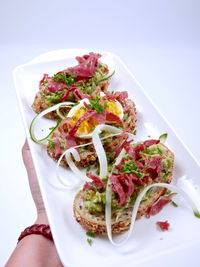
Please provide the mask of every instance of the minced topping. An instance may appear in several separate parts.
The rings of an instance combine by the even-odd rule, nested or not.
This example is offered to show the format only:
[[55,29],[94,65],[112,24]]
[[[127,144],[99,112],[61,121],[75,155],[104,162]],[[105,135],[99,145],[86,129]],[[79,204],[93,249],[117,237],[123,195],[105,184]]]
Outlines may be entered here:
[[102,55],[91,52],[89,55],[85,55],[81,57],[76,57],[79,65],[66,69],[55,74],[52,77],[45,73],[39,84],[40,93],[43,101],[51,105],[61,102],[66,101],[73,101],[75,102],[87,97],[89,100],[94,89],[102,80],[105,80],[110,77],[106,77],[109,71],[106,65],[102,63],[98,60]]
[[[149,140],[145,142],[132,145],[128,144],[122,147],[126,150],[126,153],[118,165],[114,165],[112,172],[109,176],[112,190],[112,212],[113,216],[118,216],[126,209],[133,205],[138,195],[147,185],[165,180],[171,172],[170,171],[173,159],[166,154],[159,140]],[[89,213],[102,212],[102,215],[105,210],[105,191],[108,177],[103,180],[104,184],[99,191],[94,182],[91,182],[89,187],[87,183],[84,188],[85,206]],[[146,194],[143,200],[146,200],[153,195],[151,188]],[[170,201],[169,198],[162,200],[167,203]],[[162,204],[158,206],[161,208],[166,204]],[[112,160],[115,159],[113,155]]]

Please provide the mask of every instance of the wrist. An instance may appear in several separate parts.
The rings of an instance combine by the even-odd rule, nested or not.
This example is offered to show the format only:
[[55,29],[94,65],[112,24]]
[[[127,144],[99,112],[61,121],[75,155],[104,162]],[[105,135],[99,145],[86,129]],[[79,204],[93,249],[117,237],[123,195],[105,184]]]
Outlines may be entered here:
[[48,225],[49,224],[47,216],[45,212],[41,212],[43,213],[38,213],[37,218],[35,222],[35,224],[44,224]]

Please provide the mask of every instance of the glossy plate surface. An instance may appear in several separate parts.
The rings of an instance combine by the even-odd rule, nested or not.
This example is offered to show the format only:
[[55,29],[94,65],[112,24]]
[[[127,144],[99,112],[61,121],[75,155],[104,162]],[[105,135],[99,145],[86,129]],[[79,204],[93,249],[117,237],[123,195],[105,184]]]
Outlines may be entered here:
[[[25,128],[45,205],[57,249],[64,265],[69,267],[74,266],[100,267],[133,266],[145,266],[151,263],[155,266],[165,258],[165,263],[177,255],[177,251],[191,251],[200,246],[200,220],[195,217],[186,203],[181,197],[177,196],[175,200],[179,206],[176,208],[170,205],[165,208],[157,215],[153,216],[149,219],[143,218],[136,222],[135,230],[127,244],[122,247],[117,248],[112,246],[106,237],[95,237],[91,247],[87,242],[87,237],[85,232],[75,220],[73,216],[73,198],[78,190],[68,190],[58,181],[55,175],[55,168],[56,164],[48,156],[45,148],[34,143],[30,138],[29,130],[30,124],[35,115],[31,107],[36,93],[39,89],[39,82],[42,78],[44,73],[53,74],[68,67],[76,64],[75,56],[89,53],[85,50],[75,49],[68,49],[50,52],[42,55],[36,58],[27,64],[19,66],[14,70],[13,76]],[[133,99],[136,104],[137,114],[137,139],[140,140],[151,138],[157,138],[163,133],[169,133],[166,144],[175,154],[175,170],[173,178],[173,183],[189,192],[195,196],[197,202],[200,203],[199,198],[199,182],[200,165],[177,136],[169,124],[152,102],[143,89],[121,60],[114,54],[103,51],[101,61],[107,63],[111,72],[115,69],[115,74],[112,78],[109,90],[125,90],[129,92],[129,97]],[[45,131],[56,123],[47,119],[42,119],[38,124],[38,129],[42,129],[41,135],[45,135]],[[156,227],[156,221],[164,221],[168,220],[170,224],[170,229],[166,232],[160,232]],[[69,169],[61,172],[70,179],[76,179]]]

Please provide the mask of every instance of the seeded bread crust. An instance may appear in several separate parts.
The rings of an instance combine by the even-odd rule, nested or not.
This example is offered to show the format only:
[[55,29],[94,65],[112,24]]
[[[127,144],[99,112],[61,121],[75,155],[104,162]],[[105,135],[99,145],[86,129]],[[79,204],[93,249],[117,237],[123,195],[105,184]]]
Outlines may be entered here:
[[[107,235],[106,225],[105,220],[98,216],[90,214],[87,211],[84,207],[83,190],[80,190],[75,197],[73,206],[74,216],[77,222],[85,229],[90,232],[103,235]],[[130,228],[132,212],[132,208],[128,208],[130,209],[125,210],[123,215],[121,215],[117,222],[116,219],[112,219],[111,224],[112,234],[117,234],[122,233],[126,231]],[[138,210],[137,214],[136,219],[140,219],[146,212],[148,208],[152,206],[159,198],[161,196],[166,193],[167,189],[161,187],[153,188],[154,192],[153,196],[146,200],[141,203]],[[167,181],[159,181],[161,182],[170,183],[172,179],[172,175],[174,167],[174,155],[166,146],[162,144],[165,149],[165,153],[173,159],[172,167],[170,168],[171,174],[168,176]]]
[[[92,165],[96,163],[97,157],[97,155],[95,151],[86,151],[82,153],[80,153],[80,162],[73,160],[76,166],[79,167],[87,167]],[[47,152],[48,154],[53,160],[57,162],[59,160],[60,156],[61,155],[56,155],[55,150],[56,149],[51,149],[48,144],[47,148]],[[65,157],[63,157],[60,163],[61,166],[69,167]]]
[[127,120],[124,123],[123,128],[129,132],[132,133],[134,130],[136,126],[136,109],[135,104],[131,99],[127,99],[126,101],[128,106],[130,107],[133,112],[133,113],[129,115]]
[[[37,92],[36,96],[35,97],[34,101],[32,105],[32,109],[38,114],[47,109],[48,107],[49,109],[49,105],[45,102],[42,99],[40,92]],[[95,97],[99,96],[101,91],[104,92],[106,91],[110,83],[110,80],[106,80],[97,86],[96,87],[94,91],[91,96],[93,97],[91,98],[97,98]],[[56,111],[52,111],[52,112],[46,114],[44,117],[51,119],[59,119],[60,117],[58,116]],[[61,106],[60,111],[63,114],[65,114],[71,109],[66,107],[62,107]]]

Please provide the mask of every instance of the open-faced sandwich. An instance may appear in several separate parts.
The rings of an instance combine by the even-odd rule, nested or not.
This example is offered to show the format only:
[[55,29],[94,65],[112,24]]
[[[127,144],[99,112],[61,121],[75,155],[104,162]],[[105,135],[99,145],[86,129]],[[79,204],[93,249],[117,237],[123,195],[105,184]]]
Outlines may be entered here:
[[[81,160],[75,164],[78,166],[86,167],[95,163],[97,159],[97,155],[93,145],[91,142],[93,132],[97,126],[102,124],[113,125],[120,129],[131,133],[134,131],[136,123],[135,105],[132,100],[128,99],[128,94],[125,92],[113,92],[113,94],[106,93],[102,96],[92,100],[84,99],[80,101],[77,105],[73,107],[67,115],[58,125],[53,132],[48,138],[48,142],[47,151],[50,157],[57,161],[65,150],[80,145],[89,144],[85,146],[77,148]],[[116,149],[125,142],[125,138],[115,136],[104,139],[104,147],[109,153]],[[108,130],[101,133],[102,138],[111,135]],[[64,156],[60,164],[62,165],[69,166]]]
[[[113,234],[122,233],[130,228],[132,216],[133,207],[138,196],[147,186],[158,183],[170,183],[172,178],[174,158],[173,153],[164,145],[158,140],[149,140],[133,144],[129,144],[123,145],[123,155],[112,163],[112,168],[106,177],[102,179],[90,172],[86,175],[91,178],[91,182],[86,182],[82,190],[79,191],[74,200],[74,215],[78,223],[79,223],[88,231],[100,234],[106,234],[107,232],[105,213],[107,196],[105,195],[108,188],[111,190],[111,230]],[[155,187],[149,189],[143,197],[137,212],[137,219],[139,219],[166,191],[166,189],[162,187],[153,188]]]
[[[48,108],[56,104],[61,103],[67,101],[73,102],[77,102],[84,98],[92,99],[100,96],[100,92],[105,92],[109,86],[110,80],[111,75],[109,75],[109,71],[107,65],[103,64],[99,59],[102,55],[92,52],[87,55],[80,57],[76,57],[77,62],[78,60],[78,65],[66,69],[59,72],[52,76],[45,74],[39,84],[39,91],[36,95],[34,101],[32,105],[33,110],[37,113],[39,113]],[[52,119],[56,119],[59,118],[56,112],[53,111],[45,115],[45,116]],[[62,113],[69,111],[69,107],[62,107],[61,110]]]

